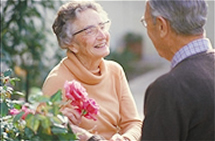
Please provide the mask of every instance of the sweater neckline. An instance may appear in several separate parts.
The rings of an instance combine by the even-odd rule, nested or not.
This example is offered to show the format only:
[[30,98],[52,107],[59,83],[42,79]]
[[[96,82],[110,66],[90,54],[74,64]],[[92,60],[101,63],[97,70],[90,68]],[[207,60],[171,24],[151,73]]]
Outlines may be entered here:
[[68,51],[67,52],[67,57],[65,58],[63,62],[65,65],[74,76],[80,81],[87,84],[97,84],[103,80],[105,76],[107,69],[106,71],[106,67],[104,63],[104,59],[103,58],[99,66],[100,70],[100,74],[99,76],[94,74],[84,67],[82,64],[72,52]]

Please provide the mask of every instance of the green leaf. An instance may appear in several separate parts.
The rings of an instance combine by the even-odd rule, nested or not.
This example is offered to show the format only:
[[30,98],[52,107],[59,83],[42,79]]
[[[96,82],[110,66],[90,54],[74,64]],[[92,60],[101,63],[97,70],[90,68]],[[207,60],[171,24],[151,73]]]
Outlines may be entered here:
[[18,121],[24,114],[25,112],[22,111],[14,117],[13,122],[14,123]]
[[26,126],[28,127],[35,132],[37,132],[38,129],[40,124],[40,120],[37,118],[38,117],[32,114],[28,114],[25,120],[26,122]]
[[38,114],[36,115],[38,119],[42,121],[43,120],[47,117],[41,114]]
[[12,86],[15,86],[15,82],[10,80],[9,81]]
[[9,81],[11,85],[15,86],[16,85],[15,81],[20,81],[20,79],[18,78],[11,78]]
[[56,116],[60,113],[60,109],[59,105],[53,105],[52,111],[54,115],[55,116]]
[[[57,140],[56,140],[55,136],[51,135],[53,134],[48,134],[45,132],[44,132],[42,128],[39,128],[37,135],[37,137],[38,137],[41,139],[37,140],[31,140],[34,141],[59,141]],[[38,139],[39,138],[37,138],[37,139]]]
[[34,137],[29,140],[31,141],[42,141],[42,139],[38,136],[34,136]]
[[43,134],[47,135],[51,135],[51,130],[50,125],[51,127],[51,121],[49,121],[49,117],[46,117],[48,116],[38,114],[37,116],[36,114],[36,118],[40,121],[40,125],[38,130],[38,134],[42,135]]
[[57,102],[63,101],[62,100],[62,91],[60,90],[58,90],[55,94],[51,96],[50,100],[52,103]]
[[4,85],[3,88],[4,91],[7,91],[8,87],[9,86]]
[[15,84],[15,81],[20,81],[20,79],[18,78],[11,78],[9,81],[11,85],[15,86],[16,82]]
[[63,122],[57,117],[52,117],[51,120],[54,124],[62,124]]
[[51,134],[51,129],[50,128],[52,124],[50,120],[50,117],[48,117],[44,115],[37,115],[37,119],[39,119],[41,123],[41,129],[44,133],[49,134]]
[[58,136],[60,140],[61,141],[77,141],[78,139],[76,135],[74,134],[70,134],[66,133],[68,134],[62,134],[58,135]]
[[9,110],[7,109],[9,108],[5,102],[6,101],[4,101],[0,103],[1,117],[3,117],[7,115]]
[[16,95],[23,96],[21,97],[25,96],[25,94],[21,92],[17,91],[14,91],[13,94]]
[[20,110],[22,107],[22,105],[18,103],[14,103],[14,108]]
[[7,70],[3,73],[5,77],[10,76],[12,73],[12,69],[9,69]]
[[34,117],[33,126],[32,127],[34,132],[37,132],[40,124],[40,121],[35,118]]
[[34,133],[30,128],[26,127],[25,126],[24,132],[28,139],[31,139],[34,135]]
[[69,123],[67,125],[68,133],[74,134],[74,132],[73,132],[71,127]]
[[10,79],[13,81],[20,81],[20,78],[15,77]]
[[36,96],[31,96],[29,99],[29,101],[34,102],[32,103],[36,102],[40,103],[44,103],[49,101],[49,98],[47,96],[41,95],[34,95]]
[[55,134],[64,134],[68,133],[67,129],[65,128],[63,128],[55,126],[51,128],[52,133]]
[[42,127],[46,129],[50,127],[51,125],[50,119],[51,118],[47,117],[44,116],[43,120],[41,120]]

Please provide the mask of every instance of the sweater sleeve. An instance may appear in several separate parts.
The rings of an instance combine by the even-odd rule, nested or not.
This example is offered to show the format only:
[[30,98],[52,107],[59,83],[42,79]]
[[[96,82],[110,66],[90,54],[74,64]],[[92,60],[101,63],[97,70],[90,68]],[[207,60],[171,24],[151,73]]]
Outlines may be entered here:
[[139,116],[136,105],[130,90],[125,74],[122,68],[121,68],[120,72],[119,83],[117,83],[121,86],[119,86],[120,90],[119,89],[120,94],[119,98],[120,104],[120,111],[121,119],[120,124],[121,132],[122,136],[123,136],[130,139],[132,141],[138,141],[141,135],[141,130],[142,122]]

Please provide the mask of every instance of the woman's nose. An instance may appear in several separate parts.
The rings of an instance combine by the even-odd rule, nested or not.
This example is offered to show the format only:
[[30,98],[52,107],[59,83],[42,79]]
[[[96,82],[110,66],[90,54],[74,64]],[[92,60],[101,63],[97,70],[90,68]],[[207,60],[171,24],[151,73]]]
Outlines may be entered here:
[[102,39],[106,38],[106,32],[108,32],[101,29],[98,29],[97,38],[98,39]]

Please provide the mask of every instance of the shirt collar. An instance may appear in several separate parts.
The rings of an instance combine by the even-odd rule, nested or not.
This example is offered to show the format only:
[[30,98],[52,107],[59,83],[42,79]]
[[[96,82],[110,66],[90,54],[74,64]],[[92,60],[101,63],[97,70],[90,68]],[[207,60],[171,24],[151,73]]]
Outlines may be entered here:
[[205,51],[211,48],[212,48],[211,41],[210,43],[209,39],[205,38],[200,38],[202,39],[198,39],[191,42],[183,47],[177,52],[176,53],[173,58],[171,62],[171,68],[173,68],[179,63],[183,60],[191,56]]

